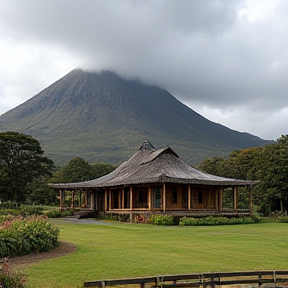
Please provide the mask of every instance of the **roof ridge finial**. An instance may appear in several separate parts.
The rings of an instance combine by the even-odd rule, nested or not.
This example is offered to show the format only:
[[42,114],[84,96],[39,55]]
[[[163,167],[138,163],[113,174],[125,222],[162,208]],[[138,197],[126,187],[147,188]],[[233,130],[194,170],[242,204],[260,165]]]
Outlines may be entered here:
[[145,150],[154,151],[155,149],[149,140],[146,139],[143,143],[139,149],[140,150]]

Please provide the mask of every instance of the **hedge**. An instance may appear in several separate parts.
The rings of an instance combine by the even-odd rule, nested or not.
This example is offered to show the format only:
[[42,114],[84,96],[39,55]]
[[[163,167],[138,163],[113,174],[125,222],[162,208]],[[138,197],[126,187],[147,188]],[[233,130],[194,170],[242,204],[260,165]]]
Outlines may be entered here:
[[202,218],[184,217],[180,218],[180,220],[179,225],[184,226],[204,226],[225,225],[247,224],[258,223],[259,219],[255,217],[242,217],[234,218],[236,217],[231,218],[223,217],[214,217],[210,216],[208,217]]

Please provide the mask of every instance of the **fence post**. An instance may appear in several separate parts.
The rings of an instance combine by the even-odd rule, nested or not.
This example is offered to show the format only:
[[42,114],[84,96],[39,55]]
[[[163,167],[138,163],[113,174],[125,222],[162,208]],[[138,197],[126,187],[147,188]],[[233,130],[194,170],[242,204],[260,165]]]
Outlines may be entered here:
[[262,278],[262,274],[259,274],[258,287],[260,288],[262,284],[262,280],[261,282]]
[[214,277],[211,277],[210,282],[211,280],[211,288],[215,288],[215,282]]
[[276,287],[277,286],[277,282],[276,275],[275,271],[273,271],[273,275],[274,287]]

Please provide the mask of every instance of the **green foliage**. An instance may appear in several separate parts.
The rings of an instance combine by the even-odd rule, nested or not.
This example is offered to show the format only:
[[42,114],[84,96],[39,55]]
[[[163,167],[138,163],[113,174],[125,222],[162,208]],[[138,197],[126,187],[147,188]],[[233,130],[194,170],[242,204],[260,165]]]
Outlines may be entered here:
[[[252,191],[253,195],[253,204],[258,208],[257,212],[264,214],[265,216],[269,216],[275,210],[281,211],[282,215],[288,209],[288,135],[283,136],[274,143],[261,147],[238,150],[233,151],[226,161],[220,158],[211,158],[199,163],[198,168],[205,172],[220,176],[246,180],[258,180],[259,184],[254,187]],[[247,196],[239,194],[246,202],[248,201]]]
[[161,215],[155,214],[150,216],[150,223],[154,225],[174,225],[175,223],[175,218],[173,216],[169,215]]
[[0,205],[0,210],[3,209],[20,209],[21,204],[16,202],[7,201],[5,202],[1,202]]
[[3,259],[1,260],[0,261],[0,287],[7,288],[24,288],[25,279],[24,279],[23,275],[18,272],[16,272],[12,269],[8,263],[8,259]]
[[71,159],[69,163],[59,170],[55,172],[51,181],[53,183],[61,183],[78,182],[90,180],[97,178],[112,172],[115,168],[114,166],[107,164],[100,164],[102,163],[92,165],[83,159],[79,157],[74,157],[76,158]]
[[211,158],[207,158],[197,165],[197,169],[213,175],[223,176],[225,173],[226,172],[221,170],[223,170],[223,166],[225,159],[222,157],[213,157]]
[[259,152],[255,168],[252,174],[256,179],[260,180],[259,185],[255,186],[254,192],[261,212],[265,215],[269,215],[273,211],[278,210],[283,212],[288,210],[288,139],[288,135],[286,135],[277,140],[275,144],[268,145],[262,148]]
[[13,215],[15,216],[20,215],[24,217],[26,216],[35,215],[42,215],[44,210],[44,206],[38,205],[26,205],[7,201],[9,202],[2,202],[0,205],[0,215]]
[[45,251],[49,251],[58,245],[58,241],[59,229],[47,222],[46,218],[42,216],[31,216],[24,218],[21,215],[12,219],[7,220],[1,224],[0,229],[0,258],[22,255],[31,253],[35,253]]
[[19,132],[2,132],[0,135],[0,198],[6,200],[21,202],[25,202],[25,194],[31,193],[29,185],[34,179],[43,176],[52,176],[53,161],[48,158],[43,156],[44,151],[42,149],[38,141],[30,136],[18,133]]
[[116,166],[110,165],[111,164],[98,163],[94,163],[96,164],[92,164],[93,178],[97,178],[101,177],[110,173],[114,170],[115,170]]
[[43,214],[49,218],[60,218],[65,217],[72,216],[74,215],[74,211],[73,210],[69,210],[61,211],[58,209],[51,209],[53,210],[49,210]]
[[43,206],[35,205],[21,205],[20,208],[20,212],[19,214],[23,216],[23,217],[33,215],[39,215],[43,214],[43,210],[44,210]]
[[206,226],[225,225],[248,224],[257,223],[259,223],[258,222],[257,218],[247,217],[236,218],[218,217],[209,216],[209,217],[202,218],[184,217],[180,218],[180,222],[179,223],[180,226]]
[[59,205],[59,200],[57,199],[58,193],[56,190],[48,186],[48,183],[50,183],[50,177],[39,177],[34,179],[33,180],[29,186],[31,192],[25,195],[26,201],[28,203],[36,205]]
[[277,220],[277,222],[282,223],[288,223],[288,216],[281,216],[283,217],[278,217]]

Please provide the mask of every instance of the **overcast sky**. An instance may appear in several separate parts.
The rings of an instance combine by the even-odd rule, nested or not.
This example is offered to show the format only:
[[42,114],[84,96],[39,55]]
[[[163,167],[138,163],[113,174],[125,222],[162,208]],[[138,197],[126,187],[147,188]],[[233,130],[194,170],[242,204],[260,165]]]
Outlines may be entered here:
[[236,130],[253,134],[265,139],[277,139],[288,132],[288,0],[282,0],[107,0],[24,0],[1,0],[0,15],[0,115],[22,103],[77,67],[96,70],[112,70],[122,76],[142,79],[144,83],[157,85],[167,90],[181,101],[208,119]]

